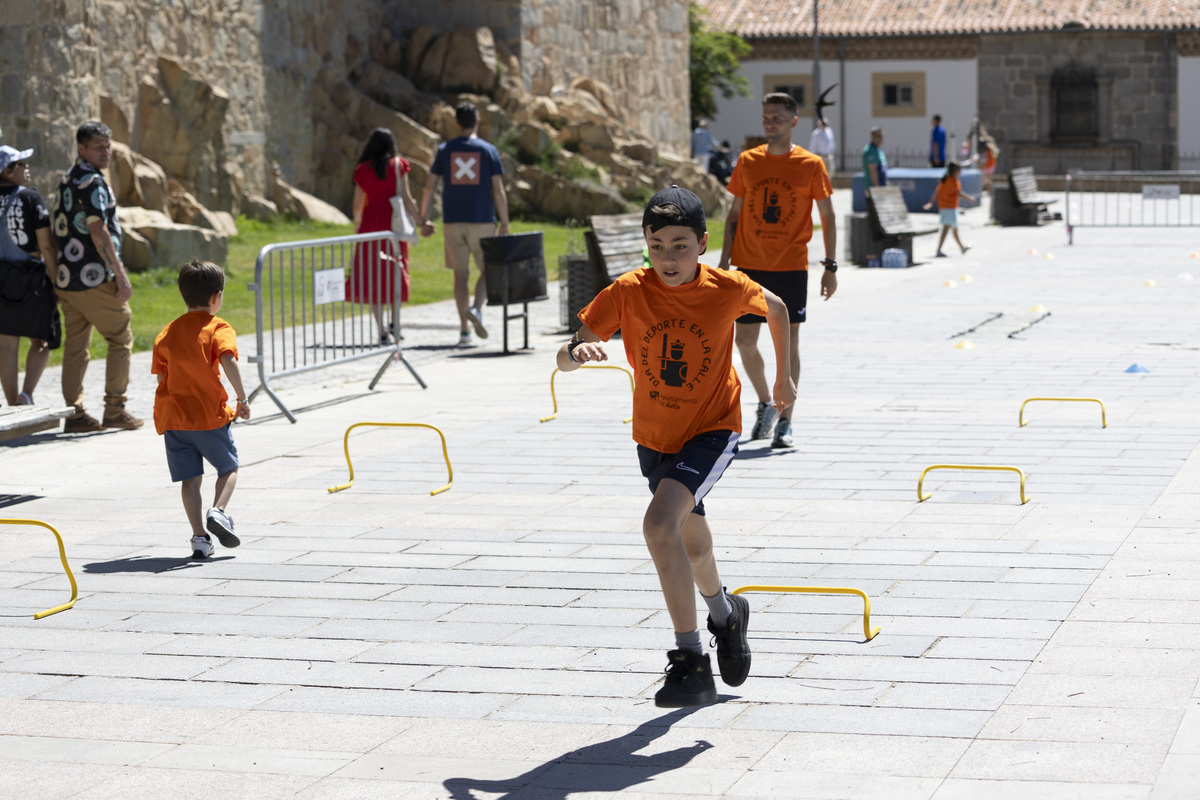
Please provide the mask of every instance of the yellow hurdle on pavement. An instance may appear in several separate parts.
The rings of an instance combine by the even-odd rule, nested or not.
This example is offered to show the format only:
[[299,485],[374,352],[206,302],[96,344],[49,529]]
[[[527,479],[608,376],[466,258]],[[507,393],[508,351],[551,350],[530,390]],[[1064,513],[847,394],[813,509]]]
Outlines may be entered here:
[[432,425],[421,423],[375,422],[359,422],[348,427],[344,436],[344,449],[349,471],[349,479],[348,483],[328,488],[329,493],[337,492],[351,487],[354,481],[354,474],[348,445],[350,432],[357,427],[410,427],[427,428],[436,432],[440,437],[444,457],[448,472],[448,481],[446,485],[434,490],[429,493],[435,495],[450,489],[453,481],[453,473],[449,458],[445,436],[440,429]]
[[866,641],[870,641],[882,630],[878,625],[872,629],[870,625],[870,599],[866,593],[858,589],[847,587],[827,587],[760,585],[748,585],[732,590],[731,594],[739,594],[751,592],[782,593],[839,594],[857,595],[864,601],[863,628]]
[[54,526],[42,521],[30,519],[0,519],[0,525],[40,526],[49,530],[53,533],[57,541],[61,563],[68,578],[71,586],[71,598],[69,602],[34,614],[34,619],[41,619],[45,617],[72,608],[76,601],[78,592],[76,582],[67,561],[64,544],[61,536]]
[[[631,387],[631,394],[634,390],[634,376],[630,370],[620,365],[596,364],[586,364],[579,367],[582,369],[612,369],[619,370],[627,374],[629,378]],[[557,402],[555,392],[555,377],[561,371],[555,367],[550,379],[550,388],[553,405],[553,413],[539,420],[543,423],[555,419],[558,413]],[[623,420],[624,423],[630,423],[632,420],[632,416]]]
[[1025,493],[1025,475],[1019,468],[1011,466],[944,464],[943,464],[928,466],[920,475],[918,483],[918,498],[920,503],[933,496],[923,494],[922,489],[924,478],[930,471],[944,469],[983,471],[1012,471],[1020,476],[1020,490],[1021,504],[1025,504],[1029,499]]
[[1101,410],[1102,428],[1106,428],[1106,410],[1103,402],[1096,398],[1051,397],[1033,397],[1025,400],[1021,405],[1019,413],[1019,426],[1024,428],[1027,424],[1023,417],[1023,413],[1026,405],[1031,402],[1040,401],[1069,402],[1093,402],[1099,404]]

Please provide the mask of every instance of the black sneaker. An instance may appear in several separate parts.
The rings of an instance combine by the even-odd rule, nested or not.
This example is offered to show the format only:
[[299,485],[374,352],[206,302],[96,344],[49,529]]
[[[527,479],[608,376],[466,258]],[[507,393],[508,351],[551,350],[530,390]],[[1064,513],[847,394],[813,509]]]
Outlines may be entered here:
[[772,449],[789,448],[793,446],[792,428],[790,419],[781,417],[776,425],[774,438],[771,447]]
[[668,652],[669,663],[666,669],[666,677],[663,687],[655,694],[655,706],[662,708],[683,708],[713,703],[718,701],[709,655],[685,650],[673,650]]
[[[717,628],[709,616],[707,627],[715,640],[719,670],[724,683],[732,687],[740,686],[747,678],[751,667],[751,655],[747,637],[747,627],[749,615],[749,603],[742,595],[726,595],[732,607],[732,611],[723,628]],[[786,421],[781,419],[780,424]]]
[[765,438],[770,435],[776,423],[778,413],[771,403],[758,402],[756,413],[756,420],[751,432],[751,440],[755,440]]

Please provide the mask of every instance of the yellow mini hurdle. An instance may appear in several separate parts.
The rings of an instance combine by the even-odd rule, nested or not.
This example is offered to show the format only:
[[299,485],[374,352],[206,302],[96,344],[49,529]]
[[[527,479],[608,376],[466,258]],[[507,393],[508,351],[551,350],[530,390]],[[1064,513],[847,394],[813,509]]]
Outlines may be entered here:
[[7,525],[36,526],[45,528],[52,532],[56,538],[61,562],[71,586],[71,598],[69,602],[34,614],[34,619],[41,619],[45,617],[72,608],[77,598],[77,585],[67,561],[64,544],[61,535],[54,527],[44,521],[29,519],[0,519],[0,524]]
[[[610,369],[619,370],[627,374],[629,378],[631,387],[631,394],[634,390],[634,376],[630,370],[620,365],[594,364],[586,364],[581,366],[581,369]],[[555,392],[555,377],[561,370],[555,367],[550,379],[550,388],[553,405],[553,414],[539,419],[542,423],[553,420],[557,417],[558,410]],[[624,423],[630,423],[632,420],[632,416],[623,420]]]
[[1033,397],[1025,400],[1021,405],[1019,413],[1019,426],[1022,427],[1028,425],[1023,416],[1026,405],[1031,402],[1040,401],[1067,402],[1093,402],[1099,404],[1101,410],[1102,428],[1106,428],[1106,410],[1103,402],[1096,398],[1079,398],[1057,397]]
[[344,450],[349,470],[349,479],[348,483],[328,488],[329,493],[337,492],[351,487],[354,481],[354,474],[348,445],[350,432],[354,429],[360,427],[404,427],[427,428],[436,432],[440,437],[444,457],[448,472],[448,480],[447,484],[430,492],[431,496],[436,495],[450,489],[453,481],[453,473],[449,458],[445,436],[441,430],[434,426],[422,423],[372,422],[359,422],[348,427],[344,436]]
[[983,471],[1012,471],[1020,476],[1020,490],[1021,504],[1025,504],[1029,499],[1025,493],[1025,475],[1019,468],[1010,466],[972,465],[938,464],[927,467],[920,475],[918,483],[918,502],[922,502],[933,496],[923,494],[922,488],[924,478],[930,471],[944,469]]
[[748,585],[732,590],[733,595],[751,592],[780,593],[842,594],[855,595],[860,596],[864,603],[863,622],[863,629],[866,641],[871,641],[882,629],[878,625],[872,629],[870,625],[870,599],[866,593],[858,589],[846,587],[818,587],[796,586],[758,585]]

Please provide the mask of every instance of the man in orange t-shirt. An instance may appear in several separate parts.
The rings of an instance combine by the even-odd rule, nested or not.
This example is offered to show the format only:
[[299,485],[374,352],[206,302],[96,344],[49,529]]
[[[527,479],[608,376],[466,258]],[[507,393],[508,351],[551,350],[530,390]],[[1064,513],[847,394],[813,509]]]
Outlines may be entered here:
[[[824,270],[821,280],[822,295],[827,301],[837,290],[836,219],[831,198],[832,188],[823,159],[791,143],[791,136],[798,123],[796,101],[786,93],[768,93],[763,99],[763,131],[768,143],[740,154],[727,190],[736,197],[727,216],[720,269],[729,269],[731,264],[782,299],[789,311],[791,376],[796,385],[800,384],[799,325],[806,320],[808,268],[808,244],[813,235],[812,206],[815,201],[821,220],[825,251]],[[768,437],[774,428],[773,448],[792,447],[791,408],[778,412],[772,406],[762,355],[757,343],[763,317],[751,313],[737,320],[735,340],[747,374],[758,396],[756,421],[751,433],[751,440]]]
[[[239,546],[231,517],[225,510],[236,484],[239,457],[229,429],[234,418],[248,419],[250,414],[237,362],[236,331],[224,320],[215,316],[222,305],[225,276],[219,265],[196,260],[180,267],[178,282],[188,312],[167,325],[154,341],[151,372],[159,377],[154,408],[156,430],[164,439],[172,481],[181,483],[183,505],[193,532],[191,542],[193,558],[209,558],[215,551],[207,531],[215,534],[225,548]],[[203,525],[201,487],[204,461],[208,461],[217,471],[214,502]],[[221,366],[237,394],[236,410],[226,405],[228,397],[220,378]]]
[[[716,270],[697,262],[708,241],[703,205],[693,192],[673,186],[652,197],[645,210],[642,222],[652,267],[621,275],[578,314],[582,325],[574,340],[560,348],[556,365],[567,373],[584,363],[608,360],[601,344],[620,329],[627,357],[636,374],[633,413],[633,437],[638,444],[639,463],[653,494],[642,529],[657,571],[675,633],[675,648],[668,652],[667,678],[654,698],[658,707],[678,708],[716,702],[717,694],[710,664],[699,635],[693,584],[709,608],[708,631],[715,637],[720,674],[727,685],[738,686],[747,678],[752,660],[746,635],[750,606],[744,597],[725,592],[718,572],[702,501],[736,454],[741,428],[740,383],[732,364],[732,336],[734,319],[749,312],[767,317],[779,366],[789,362],[787,311],[782,301],[744,275]],[[795,401],[795,387],[784,365],[776,373],[774,404],[782,410]]]

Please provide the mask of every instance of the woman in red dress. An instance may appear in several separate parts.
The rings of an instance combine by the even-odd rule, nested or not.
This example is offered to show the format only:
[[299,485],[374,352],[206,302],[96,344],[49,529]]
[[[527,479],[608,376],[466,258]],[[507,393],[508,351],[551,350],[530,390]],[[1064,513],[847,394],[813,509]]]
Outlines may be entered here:
[[[391,197],[399,195],[416,226],[422,225],[408,184],[409,162],[398,156],[395,139],[391,131],[385,128],[377,128],[372,133],[361,154],[354,175],[353,217],[356,233],[390,231],[392,214]],[[346,282],[346,299],[355,302],[369,304],[379,327],[381,344],[387,344],[389,329],[393,336],[400,336],[394,320],[385,327],[383,310],[392,306],[394,299],[394,278],[397,253],[401,264],[401,301],[408,301],[409,295],[408,243],[391,240],[357,243],[351,275]]]

